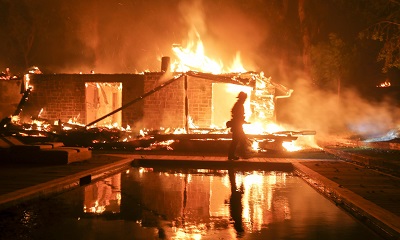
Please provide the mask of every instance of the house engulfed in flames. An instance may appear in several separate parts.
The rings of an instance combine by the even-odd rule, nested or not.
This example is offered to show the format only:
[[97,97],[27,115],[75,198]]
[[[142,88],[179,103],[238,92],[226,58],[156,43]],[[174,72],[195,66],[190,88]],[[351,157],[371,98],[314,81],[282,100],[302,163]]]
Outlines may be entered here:
[[[177,44],[172,47],[178,60],[171,64],[170,57],[161,57],[161,71],[138,74],[72,74],[45,74],[31,73],[18,80],[21,87],[22,100],[18,102],[13,100],[17,110],[13,112],[2,113],[3,121],[0,128],[18,135],[42,135],[61,136],[64,144],[97,147],[148,149],[152,146],[166,145],[171,150],[171,143],[190,141],[200,141],[204,143],[210,140],[229,140],[231,136],[225,123],[232,117],[230,111],[240,90],[246,92],[249,97],[245,104],[246,120],[252,124],[244,124],[244,129],[255,147],[272,143],[275,147],[288,149],[298,135],[314,135],[315,131],[288,131],[279,127],[276,122],[276,99],[290,97],[293,90],[274,82],[262,72],[248,72],[241,65],[240,54],[237,54],[233,65],[227,70],[223,70],[222,65],[205,56],[202,43],[199,37],[185,48]],[[199,142],[193,145],[200,146]],[[10,94],[0,94],[6,96]]]
[[170,72],[165,66],[165,60],[169,63],[169,58],[163,58],[160,72],[137,74],[29,74],[20,79],[23,96],[11,117],[11,124],[2,124],[2,127],[22,135],[30,135],[48,133],[62,133],[62,141],[69,145],[73,144],[91,146],[95,145],[105,147],[105,145],[125,142],[136,148],[147,149],[149,144],[178,140],[230,139],[230,134],[224,123],[230,119],[230,111],[240,91],[248,92],[249,99],[245,104],[247,121],[252,123],[244,126],[247,133],[253,139],[267,143],[276,142],[281,146],[283,142],[290,142],[297,139],[295,132],[270,129],[271,126],[276,126],[276,115],[275,103],[278,98],[290,97],[292,90],[273,82],[261,72],[215,74],[192,71],[182,72]]

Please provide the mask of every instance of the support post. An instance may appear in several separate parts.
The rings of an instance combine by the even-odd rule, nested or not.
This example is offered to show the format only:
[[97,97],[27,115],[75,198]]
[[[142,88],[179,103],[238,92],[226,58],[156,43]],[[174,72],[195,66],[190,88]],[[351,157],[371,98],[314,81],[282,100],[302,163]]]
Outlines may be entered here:
[[187,134],[189,134],[189,126],[188,119],[189,121],[188,104],[188,78],[186,74],[185,73],[184,82],[185,98],[185,129]]

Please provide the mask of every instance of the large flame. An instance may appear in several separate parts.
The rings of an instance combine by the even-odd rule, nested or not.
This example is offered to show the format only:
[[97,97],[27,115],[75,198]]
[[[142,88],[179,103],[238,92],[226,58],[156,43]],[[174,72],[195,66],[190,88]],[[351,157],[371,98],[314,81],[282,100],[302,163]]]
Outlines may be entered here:
[[[198,71],[216,74],[227,73],[243,73],[247,72],[241,61],[240,52],[237,52],[235,57],[230,67],[225,67],[222,61],[213,59],[207,56],[206,57],[204,45],[198,32],[194,30],[189,33],[189,39],[186,46],[178,45],[173,45],[172,49],[177,59],[171,64],[171,72],[177,72]],[[271,134],[285,130],[284,128],[276,124],[271,117],[271,111],[274,111],[273,94],[267,93],[272,97],[267,100],[265,98],[259,101],[254,101],[258,96],[251,97],[252,93],[265,95],[266,90],[268,86],[267,83],[271,79],[264,77],[263,71],[256,77],[258,87],[254,90],[247,86],[231,84],[227,84],[227,91],[236,94],[242,91],[247,93],[248,98],[244,105],[245,107],[246,122],[251,118],[251,123],[244,124],[244,131],[248,134]],[[289,151],[296,151],[302,149],[293,142],[284,142],[283,147]],[[262,111],[252,112],[252,109],[269,109],[268,112]],[[253,145],[254,150],[258,148],[258,143],[254,140]]]
[[219,74],[227,72],[246,72],[241,62],[240,53],[238,52],[235,57],[231,66],[225,69],[225,68],[221,60],[215,60],[207,56],[206,56],[203,43],[198,32],[194,30],[194,34],[191,34],[195,37],[189,37],[188,43],[184,47],[180,44],[174,44],[172,49],[177,59],[171,64],[171,72],[177,72],[198,71],[216,74]]

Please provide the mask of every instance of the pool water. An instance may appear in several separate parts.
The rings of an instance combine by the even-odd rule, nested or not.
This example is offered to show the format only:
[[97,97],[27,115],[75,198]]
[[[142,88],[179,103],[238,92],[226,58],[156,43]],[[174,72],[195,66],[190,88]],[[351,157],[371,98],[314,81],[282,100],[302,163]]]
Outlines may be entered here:
[[0,239],[113,239],[275,239],[382,239],[369,229],[314,190],[300,178],[289,172],[258,171],[244,172],[233,169],[227,170],[208,170],[204,169],[180,170],[170,170],[147,168],[130,168],[130,169],[89,185],[54,196],[25,203],[0,213]]

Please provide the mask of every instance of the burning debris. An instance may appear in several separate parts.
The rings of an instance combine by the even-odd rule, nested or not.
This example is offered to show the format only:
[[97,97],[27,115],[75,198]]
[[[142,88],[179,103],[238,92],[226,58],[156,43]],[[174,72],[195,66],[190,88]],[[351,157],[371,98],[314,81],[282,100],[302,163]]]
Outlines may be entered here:
[[385,81],[377,85],[376,87],[382,88],[389,87],[391,86],[391,82],[388,80]]
[[[225,68],[221,62],[213,60],[204,55],[204,47],[197,31],[194,38],[186,47],[179,45],[174,45],[172,49],[177,57],[176,61],[171,64],[169,57],[162,57],[161,75],[159,85],[119,107],[114,105],[113,110],[101,117],[97,117],[98,108],[89,108],[95,113],[90,118],[86,118],[87,124],[80,124],[76,121],[63,122],[60,120],[52,122],[41,118],[40,114],[36,117],[31,117],[30,123],[21,123],[20,114],[22,110],[3,121],[0,127],[0,131],[26,137],[28,135],[52,140],[57,139],[68,146],[82,146],[100,149],[114,149],[147,150],[161,149],[172,150],[183,149],[203,145],[210,149],[216,142],[226,145],[231,138],[231,134],[226,126],[227,119],[223,117],[217,121],[213,119],[210,127],[197,127],[189,113],[188,78],[206,80],[210,80],[217,87],[222,85],[226,88],[231,88],[230,93],[245,91],[250,97],[245,106],[245,114],[251,124],[246,124],[244,130],[250,140],[248,146],[256,151],[263,151],[271,148],[280,150],[289,149],[294,149],[292,144],[299,136],[310,135],[315,135],[315,131],[288,131],[276,126],[276,99],[290,97],[293,90],[272,81],[261,72],[247,72],[240,62],[240,53],[237,53],[232,67]],[[184,126],[154,130],[142,130],[135,132],[129,128],[123,129],[117,126],[101,126],[97,124],[104,124],[109,117],[161,90],[177,81],[183,81],[184,103]],[[107,102],[103,87],[95,82],[90,83],[93,94],[93,104],[97,106],[100,98]],[[31,89],[27,87],[18,109],[21,109],[28,98]],[[36,67],[30,73],[34,74],[41,73]]]
[[[174,150],[194,148],[203,145],[210,149],[218,143],[226,146],[231,137],[229,130],[226,126],[203,128],[196,127],[187,110],[185,114],[186,124],[181,128],[168,128],[155,130],[151,129],[147,130],[143,129],[137,132],[132,131],[129,126],[124,129],[116,125],[102,126],[96,126],[100,121],[142,100],[178,80],[185,80],[189,77],[210,80],[219,83],[225,83],[240,86],[248,87],[252,93],[249,106],[251,124],[246,131],[250,140],[249,145],[254,151],[264,151],[268,149],[283,150],[285,146],[294,141],[300,136],[309,135],[315,135],[315,131],[270,131],[269,127],[275,120],[275,111],[274,107],[276,99],[283,97],[290,97],[293,90],[272,82],[270,78],[266,78],[263,73],[250,72],[242,73],[214,74],[191,71],[183,73],[175,73],[175,76],[122,106],[99,118],[85,125],[78,122],[78,118],[64,122],[60,120],[54,121],[48,120],[41,117],[42,109],[37,116],[31,117],[30,122],[21,121],[20,116],[33,88],[29,86],[24,93],[17,109],[11,117],[3,119],[0,128],[2,134],[8,134],[20,137],[29,142],[61,141],[66,146],[74,146],[89,147],[95,149],[126,150]],[[277,91],[283,92],[280,96]]]
[[4,72],[3,70],[0,74],[0,80],[16,80],[20,79],[20,77],[11,73],[10,68],[6,68]]

